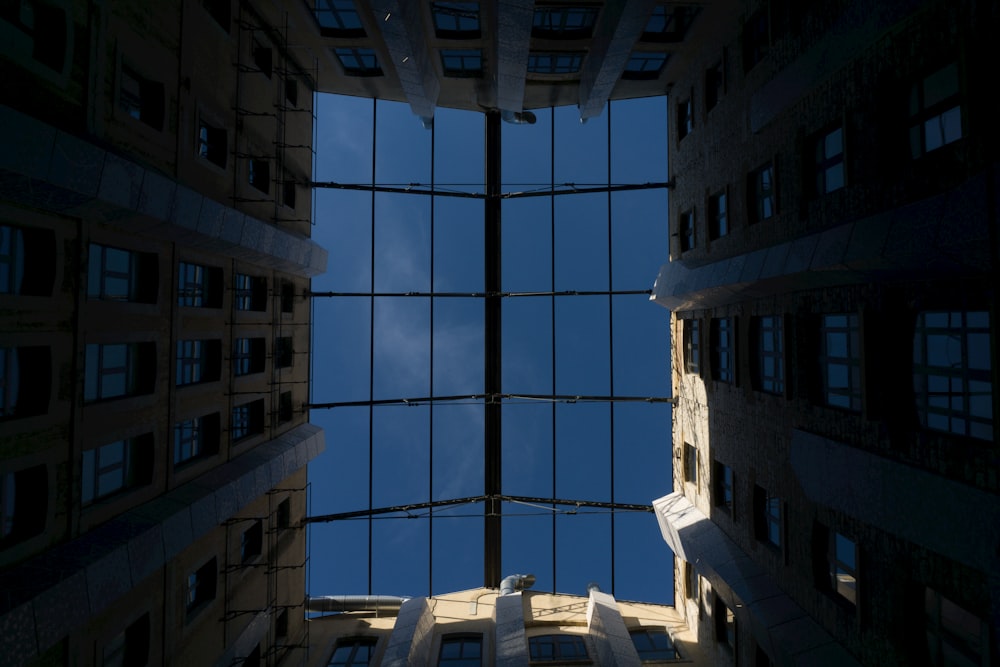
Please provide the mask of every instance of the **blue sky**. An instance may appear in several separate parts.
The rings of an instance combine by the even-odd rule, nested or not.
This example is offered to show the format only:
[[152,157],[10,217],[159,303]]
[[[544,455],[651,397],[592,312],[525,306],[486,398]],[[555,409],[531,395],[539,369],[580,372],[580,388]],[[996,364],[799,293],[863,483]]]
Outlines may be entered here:
[[[483,393],[483,300],[479,298],[375,298],[342,297],[313,299],[313,403]],[[350,407],[311,411],[311,421],[326,429],[327,451],[310,465],[312,515],[483,494],[483,404],[465,402],[415,406]],[[503,302],[503,393],[667,396],[669,392],[668,313],[641,295],[506,298]],[[669,406],[665,404],[549,403],[506,403],[503,409],[503,490],[504,494],[609,501],[646,504],[671,490]],[[328,273],[313,280],[314,291],[483,291],[483,201],[387,193],[375,194],[374,254],[372,250],[372,195],[363,191],[316,189],[313,237],[329,251]],[[610,198],[611,225],[609,270],[609,197],[605,193],[503,200],[503,290],[512,291],[649,289],[668,251],[666,191],[659,189],[614,193]],[[435,510],[433,519],[393,516],[313,525],[310,534],[310,593],[426,595],[483,585],[483,505]],[[378,106],[374,161],[376,184],[435,184],[437,189],[483,192],[484,115],[439,108],[433,133],[424,129],[406,104],[319,94],[317,100],[316,181],[372,183],[373,104]],[[602,509],[555,516],[550,508],[504,504],[502,572],[534,572],[537,589],[582,594],[592,580],[621,599],[672,602],[672,560],[651,513],[616,513],[614,520]],[[666,182],[666,98],[614,103],[611,109],[612,158],[608,159],[608,113],[581,125],[576,107],[539,110],[535,126],[503,125],[503,191],[548,189],[550,183],[602,184],[611,183]]]

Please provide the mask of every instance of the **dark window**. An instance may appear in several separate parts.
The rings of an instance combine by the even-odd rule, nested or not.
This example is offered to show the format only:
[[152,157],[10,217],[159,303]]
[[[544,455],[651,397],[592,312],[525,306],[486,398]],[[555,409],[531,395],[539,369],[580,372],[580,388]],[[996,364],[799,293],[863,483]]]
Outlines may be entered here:
[[721,60],[705,70],[705,106],[706,112],[711,110],[716,106],[723,95],[724,91],[724,72]]
[[265,407],[264,398],[232,407],[231,437],[234,442],[260,434],[264,432],[264,425]]
[[698,463],[697,448],[687,443],[683,443],[683,463],[684,481],[690,483],[697,484],[698,478]]
[[230,0],[201,0],[205,9],[218,25],[222,27],[227,33],[230,31],[231,15],[231,9]]
[[785,394],[784,339],[783,316],[767,316],[756,318],[754,331],[756,343],[753,347],[757,355],[755,362],[755,380],[757,389],[769,393],[780,395]]
[[783,501],[778,497],[769,495],[762,487],[754,486],[754,521],[755,535],[757,539],[780,548],[783,543]]
[[659,5],[654,10],[642,34],[642,41],[678,42],[683,40],[694,20],[701,10],[701,6],[681,6],[673,5],[669,6]]
[[990,631],[986,621],[952,601],[937,591],[926,587],[924,598],[927,647],[930,663],[935,666],[949,666],[960,665],[977,666],[990,664]]
[[237,338],[234,342],[232,361],[233,372],[235,376],[244,376],[263,372],[265,367],[266,351],[266,343],[264,337],[256,338]]
[[681,657],[667,633],[661,629],[643,629],[630,631],[630,636],[641,661],[673,660]]
[[26,38],[32,47],[32,58],[58,73],[64,72],[68,41],[67,36],[67,17],[65,9],[35,0],[4,3],[0,10],[0,17],[22,33],[22,38]]
[[234,281],[234,305],[237,311],[248,311],[265,312],[267,307],[267,279],[263,277],[253,276],[241,273],[236,273]]
[[261,647],[258,643],[249,654],[244,659],[242,663],[242,667],[260,667],[261,663]]
[[713,505],[718,508],[732,514],[734,507],[734,481],[733,470],[728,466],[714,460],[712,477],[713,485]]
[[729,234],[727,195],[725,191],[720,191],[710,196],[708,200],[708,220],[709,236],[711,240],[715,240]]
[[827,578],[826,587],[832,592],[853,606],[857,605],[858,550],[855,542],[836,531],[829,530],[826,558],[827,563],[826,574]]
[[126,114],[156,130],[162,130],[164,122],[165,95],[163,83],[153,81],[144,77],[131,67],[123,63],[121,69],[119,88],[119,106]]
[[373,637],[360,637],[338,640],[336,647],[328,663],[328,667],[355,667],[368,666],[375,654],[377,639]]
[[294,360],[294,351],[291,337],[280,337],[275,339],[274,350],[274,362],[276,367],[281,368],[292,367]]
[[254,520],[248,528],[241,533],[241,543],[240,550],[241,562],[245,563],[262,554],[263,535],[262,522],[259,520]]
[[272,75],[273,57],[272,48],[263,41],[255,37],[252,41],[252,59],[256,68],[268,78],[270,79]]
[[149,613],[144,614],[106,644],[102,653],[102,665],[109,667],[117,666],[124,667],[134,667],[148,664],[150,640],[150,624]]
[[680,248],[682,252],[690,251],[696,246],[696,239],[695,224],[696,222],[694,209],[690,209],[679,214],[679,228]]
[[917,413],[921,424],[926,428],[993,441],[992,412],[992,373],[989,311],[952,311],[948,312],[922,312],[917,317],[913,347],[914,389]]
[[199,157],[225,169],[227,162],[228,148],[227,132],[224,128],[213,126],[202,118],[199,122],[198,147]]
[[725,603],[721,597],[716,594],[715,596],[713,609],[715,636],[716,641],[735,653],[736,647],[736,619],[733,610]]
[[688,599],[692,599],[700,602],[700,578],[692,563],[684,561],[685,590],[685,595]]
[[440,54],[444,76],[451,77],[478,77],[483,75],[483,55],[481,49],[458,49],[456,50],[442,50]]
[[814,182],[813,180],[814,195],[820,196],[845,187],[844,132],[840,126],[820,135],[814,139],[813,152]]
[[696,319],[687,319],[683,321],[683,337],[685,368],[685,372],[696,374],[700,373],[700,320]]
[[178,340],[177,345],[177,353],[175,373],[175,382],[177,386],[183,386],[208,382],[217,381],[221,374],[221,340]]
[[569,634],[561,634],[557,635],[543,635],[529,638],[530,661],[563,661],[587,659],[588,655],[585,643],[581,636]]
[[916,158],[960,139],[963,135],[959,74],[957,63],[952,63],[934,72],[913,85],[911,89],[909,105],[910,144],[912,157]]
[[279,404],[278,419],[279,423],[284,423],[292,420],[293,414],[293,410],[292,393],[289,391],[280,393],[279,398]]
[[771,667],[772,663],[769,656],[759,644],[755,644],[755,648],[754,667]]
[[710,342],[712,378],[717,381],[729,383],[734,383],[736,370],[735,359],[736,350],[735,337],[735,322],[733,318],[713,318],[710,324]]
[[693,131],[693,104],[691,97],[677,104],[677,133],[678,141],[680,141]]
[[149,303],[155,303],[157,287],[157,268],[156,255],[151,253],[142,253],[91,243],[89,249],[87,296],[92,299]]
[[825,315],[821,318],[820,335],[820,356],[819,360],[825,401],[827,405],[838,407],[854,411],[860,411],[862,406],[861,361],[859,319],[857,314],[844,313]]
[[753,13],[748,19],[743,28],[743,59],[744,71],[748,72],[768,55],[770,49],[769,28],[769,19],[766,6]]
[[454,635],[443,637],[441,643],[438,664],[443,667],[479,667],[482,663],[482,637],[478,635]]
[[50,348],[43,346],[20,346],[18,347],[0,347],[0,422],[10,419],[23,418],[47,413],[51,389],[51,355]]
[[20,470],[0,473],[0,549],[4,549],[42,533],[46,523],[48,492],[48,477],[45,465],[38,465]]
[[90,450],[84,451],[82,455],[81,494],[81,503],[85,506],[128,490],[149,484],[152,480],[154,446],[153,433],[115,441]]
[[297,107],[298,103],[298,82],[293,78],[287,78],[285,81],[284,88],[285,100],[293,107]]
[[276,526],[278,530],[286,530],[291,527],[290,498],[286,498],[278,504],[276,511]]
[[178,266],[178,306],[217,308],[222,306],[223,280],[223,273],[221,268],[204,266],[186,262],[180,262]]
[[772,163],[768,162],[748,175],[748,207],[749,223],[753,224],[773,217],[777,212],[777,193],[774,168]]
[[275,636],[278,641],[283,640],[287,638],[288,634],[288,616],[287,609],[281,609],[277,614],[275,618]]
[[213,455],[218,452],[220,426],[218,413],[177,422],[174,427],[174,466]]
[[543,74],[572,74],[580,70],[584,56],[584,52],[533,52],[529,54],[527,69],[528,73]]
[[191,620],[195,614],[216,597],[216,589],[217,571],[216,558],[212,558],[198,569],[187,575],[186,604],[187,619]]
[[270,174],[270,162],[264,158],[249,158],[247,162],[248,166],[248,181],[250,185],[262,193],[267,194],[270,192],[271,179]]
[[633,80],[649,80],[658,78],[661,70],[669,58],[669,54],[658,52],[633,51],[622,74],[622,79]]
[[281,281],[280,303],[281,311],[284,313],[291,313],[294,311],[295,293],[295,287],[293,282],[286,280]]
[[431,8],[437,37],[453,39],[474,39],[479,37],[481,32],[478,2],[433,2]]
[[56,251],[54,234],[49,230],[22,228],[0,224],[0,295],[49,296],[53,288],[56,264]]
[[282,182],[282,204],[290,209],[294,209],[296,205],[296,197],[297,191],[296,182],[290,175],[286,173],[285,178]]
[[535,7],[533,22],[532,36],[536,38],[549,39],[577,39],[590,37],[593,31],[598,11],[597,7],[543,7]]
[[379,65],[375,51],[370,48],[345,48],[334,48],[335,54],[338,58],[347,76],[381,76],[383,73]]
[[84,392],[84,400],[88,402],[152,393],[155,376],[155,343],[90,344],[86,345]]
[[354,4],[353,0],[316,0],[315,14],[323,35],[328,36],[344,38],[365,36],[365,32],[361,19]]

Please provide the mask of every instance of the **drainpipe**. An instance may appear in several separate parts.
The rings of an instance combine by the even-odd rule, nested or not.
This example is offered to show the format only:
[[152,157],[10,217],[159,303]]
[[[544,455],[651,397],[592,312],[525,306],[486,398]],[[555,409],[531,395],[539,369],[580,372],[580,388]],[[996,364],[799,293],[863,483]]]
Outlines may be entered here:
[[513,574],[502,579],[500,583],[500,596],[513,594],[516,591],[531,588],[537,580],[533,574]]
[[390,596],[344,595],[342,596],[323,596],[309,597],[306,606],[307,611],[320,612],[353,612],[360,611],[365,612],[388,613],[394,614],[398,612],[402,604],[410,598]]

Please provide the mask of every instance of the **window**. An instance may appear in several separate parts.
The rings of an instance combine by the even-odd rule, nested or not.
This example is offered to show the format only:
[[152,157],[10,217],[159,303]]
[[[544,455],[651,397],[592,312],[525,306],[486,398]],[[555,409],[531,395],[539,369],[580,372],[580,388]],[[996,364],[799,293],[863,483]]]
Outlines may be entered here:
[[292,176],[286,173],[283,181],[282,182],[282,203],[286,208],[294,209],[296,205],[296,199],[297,191],[296,182]]
[[684,350],[685,372],[695,374],[700,373],[700,320],[696,319],[683,320],[683,338]]
[[683,443],[683,463],[684,481],[697,485],[698,479],[698,465],[697,448],[687,443]]
[[783,504],[780,498],[770,495],[761,487],[755,486],[754,490],[755,534],[757,539],[776,547],[781,547],[783,543]]
[[445,667],[479,667],[482,663],[482,637],[478,635],[461,635],[457,636],[446,636],[442,638],[439,655],[438,665]]
[[622,79],[631,80],[650,80],[658,78],[662,68],[669,58],[669,54],[660,52],[653,52],[633,51],[622,74]]
[[123,63],[121,67],[119,86],[119,108],[129,116],[158,131],[163,129],[165,101],[164,84],[145,78],[129,65]]
[[290,502],[290,498],[286,498],[278,504],[276,511],[276,526],[278,530],[285,530],[291,527]]
[[677,104],[677,133],[678,141],[680,141],[693,131],[693,106],[692,97]]
[[221,367],[221,340],[178,340],[177,345],[176,370],[175,381],[177,386],[184,386],[215,381],[219,380]]
[[181,261],[178,266],[178,306],[217,308],[222,306],[222,281],[223,273],[221,269],[216,267],[209,267]]
[[94,344],[86,345],[84,388],[84,399],[88,402],[152,393],[155,372],[155,343]]
[[732,468],[715,460],[713,463],[713,502],[714,506],[732,515],[734,507],[734,478]]
[[234,280],[234,305],[237,311],[248,311],[265,312],[267,307],[267,281],[265,277],[252,276],[247,274],[237,273]]
[[176,466],[205,457],[213,455],[218,451],[219,435],[219,414],[215,413],[179,422],[174,425],[174,465]]
[[248,168],[248,182],[253,188],[267,195],[270,191],[271,182],[270,177],[270,162],[264,158],[250,158],[247,160]]
[[155,303],[157,287],[156,254],[140,253],[113,247],[90,243],[89,248],[87,295],[90,299],[147,303]]
[[669,6],[659,5],[654,10],[642,34],[642,41],[677,42],[682,41],[695,18],[701,10],[701,6],[681,6],[673,5]]
[[280,393],[279,398],[279,402],[278,419],[279,423],[284,423],[292,420],[293,412],[292,393],[289,391]]
[[217,569],[216,558],[212,558],[198,569],[187,575],[186,602],[187,621],[190,621],[194,615],[202,609],[215,598],[216,592]]
[[252,59],[255,67],[269,79],[272,77],[272,63],[273,59],[272,48],[264,41],[254,36],[251,44],[252,52]]
[[478,77],[483,75],[483,55],[481,49],[460,49],[458,50],[442,50],[440,54],[444,76],[451,77]]
[[224,29],[228,33],[230,29],[231,17],[231,11],[230,0],[201,0],[205,9],[218,25]]
[[911,87],[909,106],[910,144],[912,157],[916,158],[961,139],[963,135],[959,75],[957,63],[952,63],[927,76]]
[[773,164],[769,162],[748,175],[748,205],[749,223],[753,224],[773,217],[777,212],[777,192]]
[[365,31],[359,15],[355,6],[353,0],[316,0],[315,9],[315,14],[323,35],[334,37],[361,37],[365,35]]
[[67,21],[67,14],[64,8],[36,0],[32,1],[24,0],[20,2],[5,3],[0,12],[0,17],[22,34],[10,36],[18,42],[27,41],[31,48],[31,58],[59,74],[63,74],[67,66],[66,59],[68,42],[67,30],[72,24]]
[[262,551],[263,535],[262,522],[259,520],[254,520],[248,528],[241,533],[241,539],[240,554],[241,562],[246,563],[261,555]]
[[284,280],[281,282],[280,303],[281,311],[284,313],[291,313],[294,311],[295,291],[295,285],[290,281]]
[[695,569],[693,564],[685,561],[684,564],[685,588],[685,595],[688,599],[692,599],[700,602],[700,578]]
[[264,372],[266,353],[266,344],[264,338],[237,338],[234,342],[233,357],[232,361],[234,374],[236,377]]
[[729,234],[728,215],[727,196],[725,191],[721,191],[710,196],[708,200],[708,212],[709,236],[711,240],[716,240]]
[[735,653],[736,647],[736,619],[733,611],[717,593],[715,596],[713,609],[715,636],[716,641]]
[[82,452],[81,503],[85,506],[127,490],[148,484],[152,481],[154,444],[152,432],[138,436],[116,441]]
[[667,633],[661,629],[643,629],[630,631],[630,636],[641,661],[670,660],[677,659],[681,657]]
[[722,382],[735,383],[735,322],[733,318],[713,318],[710,323],[711,370],[713,379]]
[[546,39],[576,39],[587,38],[591,36],[596,20],[598,11],[598,7],[536,7],[533,20],[532,37]]
[[200,118],[198,133],[198,157],[221,168],[226,169],[228,151],[228,142],[226,129],[222,127],[217,127]]
[[291,337],[280,337],[275,339],[274,352],[274,362],[276,367],[281,368],[285,368],[293,366],[294,356],[294,351]]
[[989,313],[985,311],[952,311],[948,312],[922,312],[917,317],[914,338],[914,388],[917,414],[921,425],[926,428],[993,441],[990,328]]
[[706,113],[716,107],[724,92],[724,73],[722,61],[719,61],[706,69],[705,76],[705,107]]
[[695,246],[696,241],[695,230],[695,211],[693,209],[679,213],[679,229],[680,247],[682,252],[691,251]]
[[52,291],[56,269],[56,250],[54,233],[50,230],[22,228],[0,224],[0,295],[49,296]]
[[16,471],[0,472],[0,549],[4,549],[42,533],[46,522],[48,494],[48,474],[43,464]]
[[245,404],[234,406],[232,410],[231,437],[234,442],[263,433],[264,429],[264,416],[265,410],[264,399],[259,399]]
[[288,617],[287,608],[282,608],[277,614],[275,618],[275,634],[276,640],[280,641],[286,639],[288,635]]
[[433,2],[431,8],[437,37],[455,39],[474,39],[479,37],[481,33],[478,2]]
[[820,369],[823,382],[824,400],[827,405],[860,412],[862,406],[861,377],[860,336],[858,314],[844,313],[825,315],[821,318],[820,336]]
[[328,663],[328,667],[356,667],[369,665],[375,654],[377,639],[373,637],[361,637],[338,640],[336,647]]
[[857,548],[854,542],[838,532],[830,530],[828,534],[827,556],[827,586],[829,590],[848,602],[853,606],[857,604]]
[[748,72],[768,55],[770,49],[769,32],[769,19],[766,7],[762,7],[749,17],[743,28],[743,59],[744,71]]
[[588,655],[585,643],[580,635],[563,634],[559,635],[548,635],[529,637],[529,652],[531,661],[562,661],[587,659]]
[[297,107],[298,103],[298,82],[293,78],[287,78],[284,83],[284,89],[285,99],[288,104],[293,107]]
[[26,418],[47,413],[51,389],[51,355],[50,348],[43,346],[19,346],[17,347],[0,347],[0,422],[10,419]]
[[258,643],[249,654],[245,657],[241,663],[242,667],[260,667],[261,663],[261,645]]
[[927,647],[931,665],[946,666],[960,665],[977,666],[989,664],[990,652],[990,631],[986,621],[952,601],[934,589],[926,588],[924,598]]
[[535,74],[573,74],[580,70],[584,56],[584,52],[531,52],[528,59],[527,72]]
[[837,127],[814,138],[814,180],[813,184],[815,196],[827,194],[845,187],[844,140],[842,127]]
[[150,621],[149,614],[145,613],[105,645],[102,654],[102,667],[130,667],[147,664],[149,656],[150,638]]
[[778,395],[783,395],[785,391],[784,360],[784,343],[783,318],[779,316],[756,317],[755,337],[757,357],[756,362],[756,388],[762,391]]
[[344,69],[345,74],[349,76],[381,76],[383,72],[380,67],[374,50],[370,48],[345,48],[334,48],[335,53]]

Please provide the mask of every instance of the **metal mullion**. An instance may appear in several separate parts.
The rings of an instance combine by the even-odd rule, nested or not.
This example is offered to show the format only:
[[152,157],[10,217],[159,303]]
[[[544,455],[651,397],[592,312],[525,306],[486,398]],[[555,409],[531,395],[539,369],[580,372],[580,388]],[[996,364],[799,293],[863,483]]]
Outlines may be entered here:
[[[607,194],[607,230],[608,292],[609,376],[609,394],[614,397],[614,335],[613,302],[614,298],[613,289],[614,285],[613,276],[612,245],[612,193],[610,189],[612,164],[611,157],[611,116],[613,103],[609,100],[607,119],[607,176],[609,188]],[[610,402],[608,407],[609,413],[609,457],[610,499],[613,506],[615,500],[615,424],[614,420],[615,412],[614,402]],[[615,511],[612,506],[610,524],[610,555],[611,577],[611,594],[615,596]]]
[[[554,108],[550,106],[550,181],[549,185],[550,205],[550,288],[553,293],[550,300],[551,338],[551,384],[553,395],[556,391],[556,329],[555,306],[555,154],[555,124],[554,120],[555,112]],[[557,449],[556,426],[557,412],[556,403],[551,406],[552,468],[552,498],[557,497]],[[557,568],[556,563],[557,549],[556,532],[557,528],[555,511],[552,517],[552,581],[553,593],[557,592]]]
[[[373,507],[373,460],[374,384],[374,337],[375,269],[376,215],[375,211],[376,203],[376,193],[374,188],[371,193],[371,227],[370,250],[370,287],[372,294],[370,298],[369,383],[369,421],[368,425],[369,437],[368,486],[368,508],[370,513]],[[372,99],[372,156],[371,181],[374,186],[376,178],[377,147],[377,99]],[[373,527],[373,519],[369,514],[368,527],[368,594],[372,595]]]
[[[434,290],[435,268],[435,199],[433,195],[435,180],[435,142],[436,138],[435,125],[431,124],[430,174],[432,195],[430,201],[430,275],[429,324],[430,328],[429,343],[429,395],[434,396]],[[434,477],[434,430],[434,402],[428,406],[429,421],[428,432],[428,502],[433,501]],[[433,596],[433,508],[429,510],[431,520],[428,521],[428,596]]]

